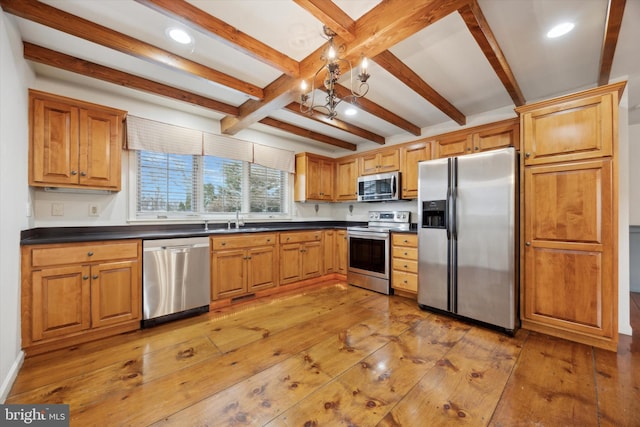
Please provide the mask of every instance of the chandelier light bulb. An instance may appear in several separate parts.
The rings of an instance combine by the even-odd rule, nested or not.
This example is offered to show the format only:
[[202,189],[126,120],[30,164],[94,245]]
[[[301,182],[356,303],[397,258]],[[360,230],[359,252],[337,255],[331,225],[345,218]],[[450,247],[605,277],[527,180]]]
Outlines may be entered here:
[[306,92],[308,87],[308,86],[305,80],[302,80],[301,85],[300,84],[301,91]]
[[365,74],[367,73],[368,63],[368,59],[365,57],[364,57],[361,64],[361,71],[364,75]]
[[329,48],[328,53],[328,57],[330,60],[334,60],[336,56],[336,53],[334,48],[332,44]]

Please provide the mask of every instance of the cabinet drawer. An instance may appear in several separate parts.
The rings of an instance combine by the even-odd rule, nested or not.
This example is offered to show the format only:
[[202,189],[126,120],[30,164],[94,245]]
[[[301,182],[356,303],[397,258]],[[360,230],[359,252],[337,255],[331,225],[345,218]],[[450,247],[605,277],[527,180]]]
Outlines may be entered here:
[[392,254],[393,258],[399,258],[411,260],[418,260],[418,249],[416,248],[410,247],[394,246],[392,250]]
[[242,248],[263,246],[270,245],[274,245],[276,242],[276,233],[245,233],[247,234],[219,237],[212,237],[212,244],[211,246],[214,251],[218,250]]
[[69,264],[88,263],[110,260],[138,258],[139,240],[122,243],[93,242],[85,244],[61,245],[52,245],[49,247],[37,247],[32,249],[31,255],[33,267],[39,267]]
[[418,273],[418,262],[413,260],[402,259],[398,258],[394,258],[392,262],[392,269],[414,273]]
[[322,237],[322,231],[319,230],[315,231],[302,232],[286,233],[280,233],[280,244],[293,243],[306,242],[317,241],[321,241]]
[[418,287],[418,283],[417,274],[413,273],[409,273],[395,270],[392,273],[392,287],[395,289],[399,289],[403,290],[417,293]]
[[402,246],[417,247],[417,234],[401,233],[392,233],[392,244],[395,246]]

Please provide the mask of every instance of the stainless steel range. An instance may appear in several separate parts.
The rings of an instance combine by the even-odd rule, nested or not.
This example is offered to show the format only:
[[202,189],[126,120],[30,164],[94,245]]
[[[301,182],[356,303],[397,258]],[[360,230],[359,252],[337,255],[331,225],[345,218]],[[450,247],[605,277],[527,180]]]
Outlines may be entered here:
[[348,263],[347,280],[349,284],[389,295],[391,293],[390,280],[390,231],[408,231],[410,227],[410,211],[369,211],[367,227],[347,227],[348,247]]

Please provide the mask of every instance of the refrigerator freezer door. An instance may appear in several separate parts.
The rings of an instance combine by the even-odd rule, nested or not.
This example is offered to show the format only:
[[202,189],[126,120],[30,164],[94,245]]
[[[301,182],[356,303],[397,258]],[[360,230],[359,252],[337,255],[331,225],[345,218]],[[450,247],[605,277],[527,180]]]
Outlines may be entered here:
[[448,185],[449,159],[439,159],[420,163],[418,168],[419,172],[418,197],[420,205],[418,209],[418,252],[419,256],[418,279],[418,303],[427,306],[443,310],[448,310],[449,300],[448,275],[448,248],[447,229],[437,228],[422,228],[423,216],[422,203],[434,200],[446,200],[448,196]]
[[458,178],[456,194],[457,204],[457,314],[511,330],[515,328],[515,244],[515,200],[516,154],[513,148],[459,157],[457,174]]

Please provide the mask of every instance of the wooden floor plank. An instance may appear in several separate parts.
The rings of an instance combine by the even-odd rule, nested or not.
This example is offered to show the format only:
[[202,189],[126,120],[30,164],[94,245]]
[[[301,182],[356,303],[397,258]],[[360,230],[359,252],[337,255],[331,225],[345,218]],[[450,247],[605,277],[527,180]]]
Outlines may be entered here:
[[[640,294],[632,294],[630,303],[633,337],[621,336],[618,354],[538,334],[520,330],[514,338],[419,309],[415,300],[394,296],[388,296],[333,282],[281,295],[238,303],[203,315],[27,358],[8,397],[8,403],[70,403],[71,426],[98,425],[304,425],[413,426],[436,425],[446,420],[456,424],[506,426],[640,426],[640,361]],[[517,343],[525,340],[516,360]],[[489,422],[488,414],[492,405],[496,407]],[[436,406],[436,416],[428,415]]]
[[[349,306],[319,317],[311,321],[289,328],[214,359],[191,366],[176,373],[142,385],[130,391],[115,393],[101,404],[90,407],[75,413],[71,410],[71,422],[80,425],[86,425],[96,419],[107,419],[116,416],[125,424],[147,424],[151,421],[157,421],[254,375],[280,362],[329,337],[344,328],[345,321],[353,316],[365,318],[376,314],[371,310]],[[320,326],[315,328],[313,334],[309,334],[309,329],[315,325]]]
[[310,425],[345,425],[372,426],[377,424],[386,414],[449,349],[452,343],[456,342],[468,331],[469,327],[449,319],[439,319],[432,321],[425,321],[395,338],[327,385],[274,420],[270,425],[285,425],[289,426]]
[[504,390],[502,399],[498,405],[490,424],[492,426],[512,426],[515,420],[525,420],[528,424],[546,426],[572,426],[581,427],[598,425],[598,412],[594,379],[593,348],[588,346],[532,332],[524,343],[520,358],[509,381]]

